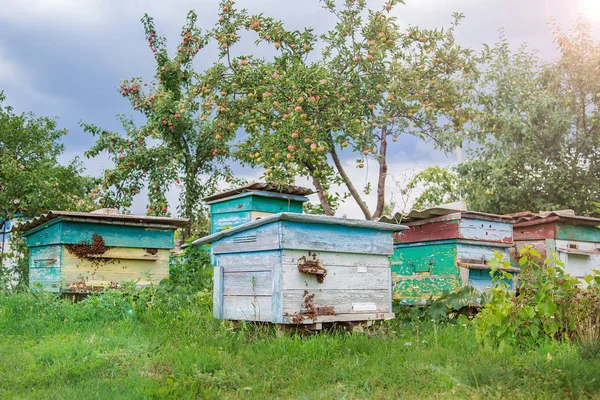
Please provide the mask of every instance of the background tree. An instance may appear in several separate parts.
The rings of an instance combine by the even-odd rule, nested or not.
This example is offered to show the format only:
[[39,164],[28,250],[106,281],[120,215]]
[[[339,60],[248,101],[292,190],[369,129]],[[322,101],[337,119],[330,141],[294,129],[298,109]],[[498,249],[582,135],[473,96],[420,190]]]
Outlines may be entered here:
[[[343,7],[337,7],[333,1],[325,1],[324,8],[338,19],[335,27],[319,37],[310,29],[299,31],[286,30],[281,22],[260,15],[248,17],[244,10],[236,10],[232,1],[222,1],[219,23],[213,33],[220,46],[223,63],[213,69],[213,86],[220,88],[221,100],[227,104],[218,116],[224,125],[243,126],[248,136],[240,145],[237,155],[244,163],[265,168],[265,179],[286,183],[298,176],[310,178],[317,190],[322,211],[331,216],[343,195],[329,193],[333,184],[342,184],[361,209],[366,219],[378,218],[384,210],[389,144],[403,134],[412,134],[424,139],[433,139],[438,147],[447,150],[461,142],[463,124],[472,118],[474,110],[467,104],[475,72],[476,59],[471,51],[456,44],[453,32],[462,16],[457,14],[449,29],[421,29],[417,27],[401,27],[389,13],[399,1],[392,0],[379,10],[368,10],[367,1],[347,1]],[[239,41],[244,29],[255,31],[258,36],[257,43],[272,46],[277,54],[271,59],[260,59],[247,55],[233,56],[232,46]],[[348,168],[366,168],[371,159],[377,164],[378,178],[374,185],[367,183],[361,192],[348,173]],[[376,189],[377,200],[374,210],[367,205],[363,197]],[[354,166],[345,161],[355,158]]]
[[461,193],[458,184],[458,177],[456,173],[448,168],[437,166],[432,166],[418,173],[410,180],[406,186],[400,189],[408,196],[412,193],[419,193],[412,206],[413,209],[425,209],[448,203],[459,201],[461,200]]
[[90,124],[83,124],[85,130],[98,137],[96,143],[85,155],[93,157],[106,150],[115,166],[104,171],[102,186],[94,194],[102,205],[128,210],[134,197],[146,186],[148,190],[147,214],[152,215],[171,215],[165,192],[174,187],[180,188],[179,215],[191,219],[191,227],[185,231],[186,236],[202,221],[204,209],[199,199],[213,192],[221,179],[232,181],[231,171],[223,164],[228,152],[228,142],[235,134],[234,126],[223,127],[213,117],[218,107],[215,94],[205,84],[206,76],[193,70],[193,62],[197,54],[206,45],[208,38],[196,25],[196,13],[190,12],[181,32],[181,40],[173,57],[169,57],[165,37],[157,36],[153,19],[146,14],[142,19],[148,44],[156,59],[156,81],[147,84],[139,78],[123,81],[118,88],[119,93],[130,101],[132,108],[145,116],[145,123],[139,128],[130,117],[119,116],[123,127],[123,134],[111,132]]
[[582,17],[575,24],[571,33],[564,33],[554,24],[550,24],[561,56],[553,62],[543,64],[523,46],[514,54],[505,38],[492,49],[493,59],[486,68],[477,100],[483,111],[475,122],[478,134],[475,144],[468,153],[470,160],[455,168],[460,190],[464,193],[470,209],[487,212],[506,213],[528,210],[537,211],[569,208],[584,214],[595,210],[593,202],[600,198],[600,136],[599,121],[600,91],[600,46],[592,39],[590,26]]
[[[58,210],[90,210],[95,206],[87,194],[95,183],[93,179],[81,175],[83,168],[77,158],[66,165],[59,164],[58,157],[64,152],[64,145],[58,141],[68,132],[58,128],[54,118],[38,117],[32,114],[16,114],[10,106],[4,105],[5,96],[0,91],[0,228],[17,217],[25,219],[32,218],[53,209]],[[15,264],[10,270],[6,261],[19,252],[23,253],[26,249],[16,232],[11,234],[11,252],[4,252],[4,243],[0,243],[0,288],[8,277],[20,279],[26,284],[27,270],[27,257],[21,257],[24,262]],[[6,240],[5,236],[1,235],[0,240]]]

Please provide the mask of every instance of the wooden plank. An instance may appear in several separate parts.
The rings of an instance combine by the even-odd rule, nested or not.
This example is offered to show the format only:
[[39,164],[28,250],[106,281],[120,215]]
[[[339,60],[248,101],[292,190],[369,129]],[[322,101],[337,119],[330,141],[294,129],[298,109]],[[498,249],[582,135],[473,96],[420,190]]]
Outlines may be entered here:
[[31,234],[31,231],[27,232],[27,246],[31,248],[32,247],[43,246],[47,245],[60,244],[61,243],[62,227],[59,221],[49,221],[48,223],[40,227],[36,228],[35,232]]
[[[62,255],[62,267],[61,278],[67,284],[85,283],[89,286],[108,286],[112,283],[120,283],[133,281],[137,281],[139,285],[149,285],[151,282],[157,284],[163,279],[168,277],[169,273],[168,261],[170,254],[170,250],[158,250],[157,254],[158,260],[122,259],[82,259],[75,255],[64,249]],[[117,253],[126,254],[131,251],[134,255],[144,249],[111,249],[106,252],[113,251]]]
[[224,294],[223,285],[223,268],[219,264],[217,260],[213,273],[213,317],[219,319],[223,319],[223,292]]
[[62,228],[61,243],[71,244],[86,243],[91,243],[93,234],[97,234],[103,238],[106,246],[111,247],[154,248],[163,249],[172,249],[174,246],[174,231],[169,229],[159,229],[131,226],[124,226],[100,224],[91,224],[76,222],[62,222]]
[[155,261],[159,260],[161,261],[168,260],[170,256],[170,250],[164,249],[156,249],[156,254],[149,253],[146,249],[138,248],[113,247],[108,249],[105,253],[96,255],[89,255],[90,258],[110,259],[133,260],[144,260]]
[[211,234],[217,232],[235,227],[251,221],[251,211],[238,211],[240,212],[235,212],[219,214],[213,214],[211,218]]
[[541,224],[530,225],[523,223],[518,223],[513,226],[514,231],[513,236],[514,241],[530,240],[534,240],[553,239],[556,237],[556,224],[552,222],[549,222]]
[[244,196],[223,200],[210,204],[210,212],[213,216],[218,214],[238,212],[247,211],[251,211],[252,207],[252,196],[249,194],[244,194]]
[[[145,253],[145,249],[114,248],[107,251],[102,258],[84,259],[80,258],[65,248],[63,252],[62,268],[64,272],[69,272],[73,271],[77,272],[101,270],[105,272],[117,273],[121,272],[142,274],[146,271],[159,271],[162,275],[168,268],[168,263],[170,256],[170,250],[158,250],[154,258],[148,259],[141,258],[141,253]],[[112,258],[113,254],[117,256]]]
[[299,272],[296,264],[283,264],[283,288],[284,292],[291,289],[305,289],[310,291],[317,290],[388,290],[388,285],[390,272],[389,268],[374,268],[367,266],[330,266],[324,264],[327,274],[322,283],[318,283],[316,276]]
[[457,261],[460,263],[479,263],[483,264],[495,257],[495,252],[498,252],[504,255],[504,260],[509,260],[509,252],[508,248],[491,246],[457,244]]
[[46,246],[34,247],[30,249],[29,267],[29,280],[30,288],[40,284],[42,288],[54,292],[58,292],[60,288],[62,256],[62,250],[60,245],[52,245]]
[[416,273],[428,273],[436,275],[444,275],[449,274],[453,275],[457,273],[456,267],[457,247],[457,243],[448,243],[424,245],[404,247],[397,246],[394,253],[391,258],[391,262],[392,272],[401,275],[412,275]]
[[270,322],[272,318],[271,307],[271,296],[225,296],[223,298],[223,319],[236,320],[259,321]]
[[345,253],[379,254],[384,255],[389,255],[393,253],[393,240],[392,233],[390,232],[367,228],[338,225],[328,225],[322,224],[291,221],[282,221],[282,232],[283,248],[290,249],[317,251],[333,251]]
[[274,214],[283,212],[302,213],[303,209],[302,202],[297,201],[289,199],[273,198],[261,196],[253,196],[252,203],[252,210],[261,212],[270,213]]
[[280,248],[279,230],[280,222],[275,220],[275,222],[263,225],[250,229],[236,233],[230,236],[226,236],[214,242],[212,248],[213,254],[251,252],[269,250],[275,250]]
[[[352,307],[361,304],[372,303],[377,312],[391,312],[389,301],[389,293],[387,288],[377,290],[309,290],[308,292],[315,295],[312,304],[315,307],[333,307],[335,314],[356,314],[362,312]],[[287,290],[283,289],[283,314],[296,314],[307,311],[305,304],[305,289]]]
[[395,234],[395,238],[396,242],[405,243],[411,243],[435,240],[452,239],[459,237],[459,220],[451,220],[447,221],[441,221],[430,223],[424,223],[420,225],[411,225],[408,229]]
[[225,296],[235,296],[242,295],[251,296],[256,295],[271,296],[272,284],[271,272],[224,272],[223,279],[223,290]]
[[168,270],[164,271],[147,271],[149,274],[140,274],[136,272],[121,272],[117,273],[113,272],[97,271],[96,272],[90,271],[62,271],[62,281],[66,284],[72,284],[93,282],[100,283],[104,286],[108,286],[112,283],[120,284],[126,282],[138,282],[139,285],[157,284],[163,279],[168,277]]
[[440,296],[446,291],[453,291],[463,286],[458,273],[456,274],[434,275],[414,275],[408,276],[394,275],[395,283],[393,291],[393,298],[407,304],[421,304],[430,298],[436,298]]
[[463,239],[472,240],[478,240],[490,242],[513,243],[513,231],[512,224],[505,222],[488,221],[475,219],[461,219],[459,225],[460,232],[459,237]]
[[281,260],[281,250],[273,250],[269,251],[250,252],[218,254],[219,264],[226,272],[247,271],[272,271],[274,266],[280,264]]
[[591,242],[600,243],[600,229],[594,226],[588,226],[574,225],[559,223],[556,227],[556,239],[561,240],[566,240]]
[[285,316],[282,321],[284,324],[299,324],[305,325],[317,323],[348,322],[361,322],[366,321],[389,320],[395,318],[395,314],[390,312],[388,313],[362,313],[350,314],[328,315],[317,316],[315,319],[308,318],[300,320],[290,316]]
[[[317,259],[323,262],[323,265],[328,266],[342,266],[351,267],[368,266],[372,268],[389,268],[389,264],[388,257],[380,255],[371,254],[349,253],[328,252],[316,251],[310,251],[311,254],[316,254]],[[283,253],[282,263],[287,264],[297,264],[299,259],[302,257],[308,257],[309,251],[285,249]]]
[[[283,322],[283,279],[282,272],[283,268],[281,262],[280,262],[273,263],[272,278],[272,301],[271,305],[272,315],[272,322],[277,323]],[[281,261],[283,252],[279,251],[279,259]]]

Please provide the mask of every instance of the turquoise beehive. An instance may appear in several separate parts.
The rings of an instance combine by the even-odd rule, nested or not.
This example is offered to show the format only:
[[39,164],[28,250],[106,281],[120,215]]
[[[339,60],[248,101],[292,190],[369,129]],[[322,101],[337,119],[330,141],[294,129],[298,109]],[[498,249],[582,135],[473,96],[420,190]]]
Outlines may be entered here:
[[292,213],[302,213],[304,202],[308,201],[307,195],[314,193],[312,189],[296,186],[286,185],[282,186],[271,183],[252,182],[244,186],[213,195],[203,199],[210,208],[211,220],[211,234],[234,227],[274,214],[283,212]]

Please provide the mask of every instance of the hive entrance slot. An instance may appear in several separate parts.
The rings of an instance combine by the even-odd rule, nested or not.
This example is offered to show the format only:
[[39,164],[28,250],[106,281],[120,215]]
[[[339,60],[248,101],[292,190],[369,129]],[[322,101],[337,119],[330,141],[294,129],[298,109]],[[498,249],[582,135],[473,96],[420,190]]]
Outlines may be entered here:
[[309,252],[308,257],[306,256],[299,258],[298,263],[298,270],[302,273],[308,274],[315,275],[318,283],[323,283],[324,279],[327,274],[327,270],[323,266],[323,262],[317,259],[316,253]]
[[233,239],[233,243],[252,243],[257,241],[257,235],[255,234],[253,235],[248,235],[236,237]]

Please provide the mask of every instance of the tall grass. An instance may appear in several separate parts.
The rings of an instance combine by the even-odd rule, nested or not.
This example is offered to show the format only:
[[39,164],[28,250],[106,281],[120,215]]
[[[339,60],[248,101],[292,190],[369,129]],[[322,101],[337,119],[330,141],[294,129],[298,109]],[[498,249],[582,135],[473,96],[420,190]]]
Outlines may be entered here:
[[376,329],[350,334],[342,329],[307,335],[280,332],[272,327],[243,324],[234,329],[233,323],[212,319],[210,293],[185,293],[156,287],[140,291],[114,292],[93,296],[77,303],[40,293],[0,295],[0,398],[63,399],[164,398],[308,398],[563,398],[596,397],[600,392],[600,359],[596,353],[570,343],[548,342],[534,348],[514,348],[494,349],[482,347],[476,343],[470,323],[438,325],[430,322],[406,323],[391,321]]

